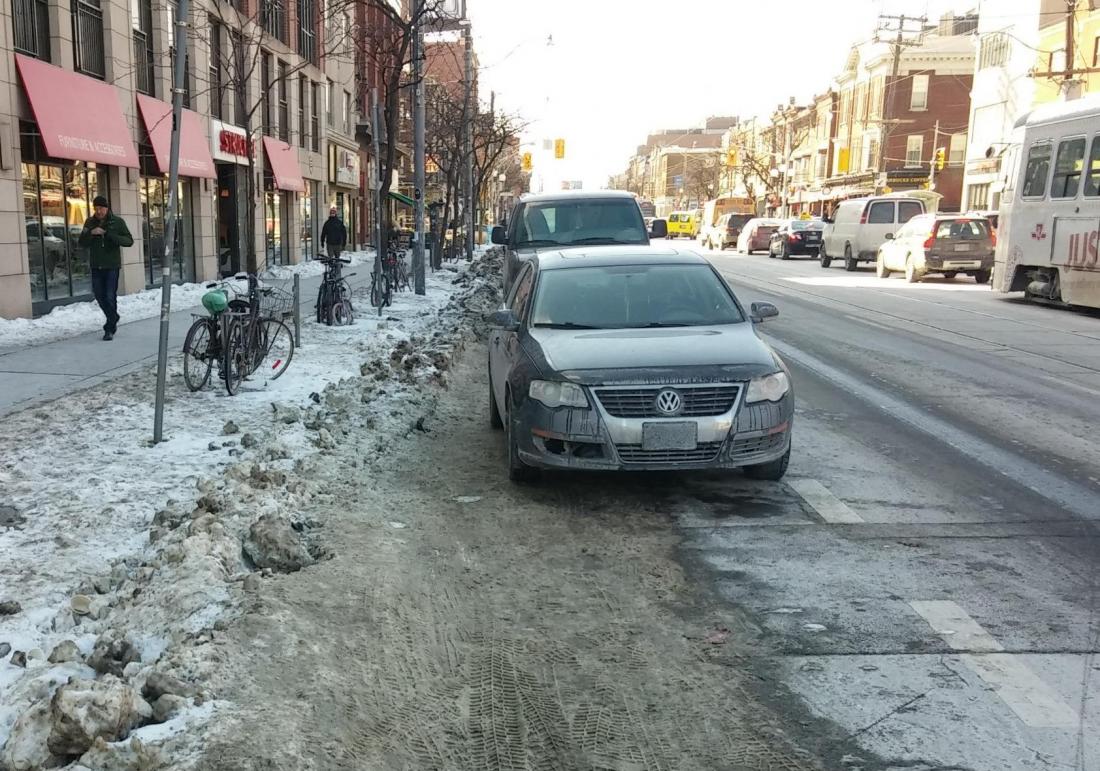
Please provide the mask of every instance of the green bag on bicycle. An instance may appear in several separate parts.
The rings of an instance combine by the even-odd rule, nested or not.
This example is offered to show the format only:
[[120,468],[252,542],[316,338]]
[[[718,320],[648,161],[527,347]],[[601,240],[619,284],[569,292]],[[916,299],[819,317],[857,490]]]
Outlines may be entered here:
[[201,301],[204,308],[213,315],[217,315],[227,310],[228,306],[228,300],[226,294],[221,291],[216,290],[205,293],[202,297]]

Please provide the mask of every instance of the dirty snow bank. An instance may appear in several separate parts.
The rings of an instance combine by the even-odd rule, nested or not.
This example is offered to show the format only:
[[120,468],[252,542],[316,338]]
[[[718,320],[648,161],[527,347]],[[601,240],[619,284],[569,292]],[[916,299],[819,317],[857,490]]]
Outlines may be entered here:
[[[95,301],[85,301],[57,307],[47,314],[38,318],[0,319],[0,350],[37,345],[100,329],[103,324],[103,315]],[[118,298],[119,313],[124,323],[156,317],[160,314],[161,288],[154,288],[131,294],[123,295]],[[174,311],[185,310],[199,305],[202,297],[208,290],[204,283],[175,284],[172,289],[172,307]],[[323,265],[315,261],[308,261],[296,265],[274,267],[260,274],[261,278],[290,279],[296,274],[305,277],[320,275],[323,271]],[[374,260],[374,250],[344,253],[342,257],[353,260],[353,264],[368,263]]]
[[178,361],[173,362],[165,420],[169,441],[150,447],[152,377],[149,371],[126,376],[74,400],[57,402],[5,418],[0,479],[0,615],[0,649],[0,768],[25,771],[73,763],[91,769],[180,767],[202,735],[189,729],[228,707],[203,685],[204,675],[224,654],[211,644],[266,575],[303,569],[332,555],[321,523],[300,518],[306,503],[327,493],[316,488],[311,472],[358,425],[374,430],[379,441],[361,454],[361,464],[384,452],[390,436],[422,429],[425,405],[434,389],[445,387],[453,355],[499,302],[499,251],[430,275],[426,298],[402,293],[382,321],[357,297],[361,319],[348,328],[305,325],[302,343],[284,377],[270,383],[254,382],[234,398],[215,388],[191,395],[183,384]]

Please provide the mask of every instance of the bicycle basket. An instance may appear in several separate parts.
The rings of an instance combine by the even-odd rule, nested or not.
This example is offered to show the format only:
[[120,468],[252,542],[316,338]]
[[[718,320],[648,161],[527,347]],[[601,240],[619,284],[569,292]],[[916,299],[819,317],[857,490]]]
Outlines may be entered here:
[[220,290],[214,290],[204,294],[201,299],[202,304],[211,315],[216,315],[225,311],[228,307],[228,299],[225,293]]
[[294,297],[292,293],[275,287],[271,287],[263,290],[260,296],[260,312],[262,316],[270,318],[280,318],[293,313],[294,307]]

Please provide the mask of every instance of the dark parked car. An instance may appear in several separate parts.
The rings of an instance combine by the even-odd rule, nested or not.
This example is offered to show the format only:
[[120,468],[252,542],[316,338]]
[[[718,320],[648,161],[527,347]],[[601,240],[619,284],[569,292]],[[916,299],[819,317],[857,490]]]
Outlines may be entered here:
[[591,470],[673,470],[744,467],[751,477],[776,480],[785,474],[790,454],[794,399],[786,366],[757,335],[753,324],[779,313],[770,303],[755,303],[747,312],[718,272],[699,254],[662,247],[604,247],[589,251],[543,252],[524,263],[503,308],[494,314],[489,346],[489,409],[492,426],[506,428],[509,474],[514,481],[532,480],[540,468]]
[[507,226],[494,227],[491,234],[492,243],[505,246],[504,291],[510,288],[523,261],[546,249],[556,250],[597,245],[648,245],[650,237],[663,239],[667,234],[667,223],[662,219],[655,220],[650,230],[646,227],[637,201],[632,193],[621,191],[573,191],[524,196],[516,205]]
[[816,219],[792,219],[783,221],[779,228],[771,235],[768,252],[770,257],[779,257],[784,260],[796,255],[809,256],[816,259],[819,255],[824,224],[822,220]]

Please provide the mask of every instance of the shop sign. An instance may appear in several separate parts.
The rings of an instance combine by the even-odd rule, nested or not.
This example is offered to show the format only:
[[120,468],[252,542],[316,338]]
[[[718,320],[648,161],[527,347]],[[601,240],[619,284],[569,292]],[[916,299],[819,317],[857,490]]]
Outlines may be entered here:
[[331,170],[330,181],[340,185],[358,188],[360,179],[360,160],[357,152],[333,144],[330,148]]
[[237,127],[215,120],[211,120],[212,155],[216,161],[236,163],[240,165],[248,165],[248,159],[255,151],[255,143],[249,139],[245,131]]
[[974,161],[968,164],[967,172],[971,174],[994,174],[998,173],[1000,166],[1000,158],[986,159],[978,161]]

